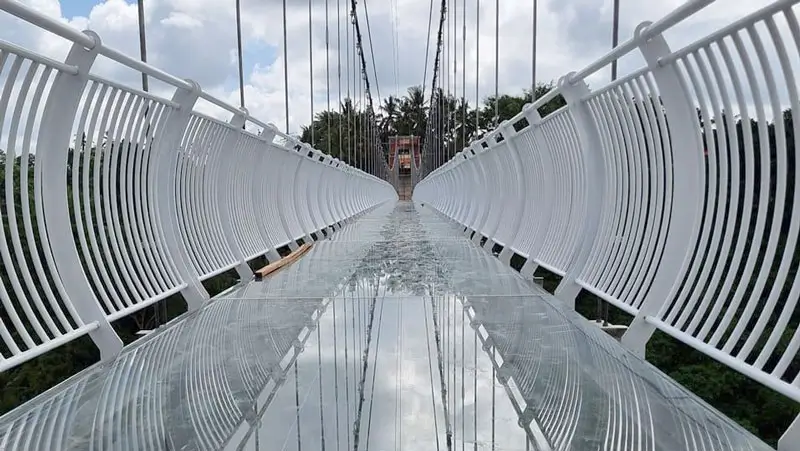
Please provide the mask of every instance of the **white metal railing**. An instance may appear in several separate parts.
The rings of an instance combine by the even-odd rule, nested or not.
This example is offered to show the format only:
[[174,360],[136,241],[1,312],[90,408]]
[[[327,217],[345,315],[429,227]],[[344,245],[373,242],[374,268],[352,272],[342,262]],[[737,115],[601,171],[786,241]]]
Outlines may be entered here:
[[[414,200],[428,204],[466,228],[465,232],[487,248],[503,247],[499,257],[508,264],[515,253],[527,260],[521,271],[528,275],[541,266],[563,277],[555,295],[569,304],[585,289],[635,317],[621,342],[642,355],[652,333],[658,329],[791,399],[800,402],[799,321],[798,237],[800,233],[800,188],[796,152],[800,126],[783,110],[800,111],[797,76],[800,65],[800,30],[796,0],[779,0],[680,50],[671,50],[662,33],[712,2],[691,1],[657,23],[641,23],[632,38],[584,70],[562,77],[554,90],[429,174],[415,187]],[[648,65],[598,89],[590,90],[584,79],[622,56],[638,50]],[[796,420],[780,442],[779,449],[790,449],[800,442],[800,420]],[[537,110],[561,94],[568,106],[543,118]]]
[[[0,148],[4,153],[0,203],[3,225],[0,229],[0,373],[88,333],[101,352],[102,360],[114,359],[123,344],[109,323],[180,292],[193,310],[209,299],[201,281],[234,268],[243,280],[252,276],[247,261],[264,254],[270,261],[279,258],[276,249],[336,231],[343,222],[397,195],[389,184],[319,152],[201,90],[196,83],[176,77],[104,46],[95,32],[81,32],[12,0],[1,0],[0,9],[73,43],[65,61],[55,61],[0,39]],[[103,56],[174,87],[171,98],[163,98],[91,74],[95,60]],[[200,97],[229,113],[227,123],[193,111]],[[246,122],[262,130],[254,134],[242,129]]]

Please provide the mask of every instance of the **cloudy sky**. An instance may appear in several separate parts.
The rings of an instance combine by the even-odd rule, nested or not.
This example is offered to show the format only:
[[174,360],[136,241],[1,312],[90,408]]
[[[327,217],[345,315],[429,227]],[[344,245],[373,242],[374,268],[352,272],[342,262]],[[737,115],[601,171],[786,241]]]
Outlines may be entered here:
[[[178,77],[195,79],[203,88],[233,104],[239,104],[236,57],[235,0],[145,0],[149,61]],[[466,81],[467,98],[475,100],[476,75],[481,98],[495,91],[495,67],[499,67],[499,91],[517,94],[531,83],[532,0],[502,0],[499,17],[499,64],[495,65],[495,1],[481,0],[480,36],[476,31],[476,0],[449,0],[458,18],[457,35],[458,57],[457,91],[461,93],[461,25],[463,6],[467,8]],[[377,85],[382,96],[404,92],[408,86],[423,84],[430,0],[362,0],[358,3],[360,23],[366,46],[367,30],[363,6],[368,6],[377,71]],[[565,73],[582,68],[609,50],[611,38],[612,0],[539,0],[538,77],[543,81],[554,79]],[[284,108],[282,0],[241,0],[243,15],[244,62],[246,103],[252,115],[282,127],[285,121]],[[95,30],[107,45],[138,57],[137,7],[134,0],[22,0],[26,3],[77,28]],[[325,0],[312,0],[314,9],[312,16],[314,111],[326,108],[329,91],[334,106],[338,97],[337,60],[342,58],[342,84],[347,81],[347,59],[344,17],[349,0],[338,0],[343,20],[337,18],[337,0],[329,0],[330,52],[330,91],[326,90]],[[307,0],[287,0],[290,131],[294,132],[309,121],[311,108],[309,50],[309,16]],[[720,0],[667,34],[671,46],[676,49],[770,2],[770,0]],[[0,37],[55,58],[64,58],[70,45],[64,39],[38,30],[30,25],[0,12]],[[621,41],[628,38],[637,24],[644,20],[656,20],[681,4],[685,0],[621,0]],[[106,60],[98,60],[94,72],[133,85],[140,83],[139,74]],[[633,54],[622,61],[621,74],[640,66],[643,61]],[[588,79],[591,85],[598,86],[610,77],[607,69]],[[368,62],[374,98],[379,100],[368,47]],[[342,24],[342,51],[338,51],[337,21]],[[168,87],[155,83],[153,91],[169,96]],[[205,111],[222,118],[225,113],[206,106]],[[480,62],[475,56],[480,48]]]

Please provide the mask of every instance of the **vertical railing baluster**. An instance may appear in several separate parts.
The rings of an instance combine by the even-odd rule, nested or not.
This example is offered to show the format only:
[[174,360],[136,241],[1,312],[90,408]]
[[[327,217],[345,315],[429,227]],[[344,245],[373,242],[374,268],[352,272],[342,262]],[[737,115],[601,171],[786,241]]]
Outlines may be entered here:
[[[666,168],[680,175],[680,182],[672,185],[672,203],[664,209],[669,212],[669,229],[657,272],[638,313],[622,338],[622,344],[639,355],[644,356],[646,346],[656,327],[646,322],[646,318],[656,314],[675,294],[680,284],[680,276],[688,265],[691,254],[691,247],[698,232],[702,211],[702,198],[701,175],[703,148],[697,122],[697,114],[681,75],[675,63],[661,65],[659,59],[672,53],[662,34],[645,41],[639,47],[652,73],[660,94],[660,103],[664,109],[668,124],[673,160],[672,168]],[[639,36],[650,23],[645,21],[636,28],[635,35]]]

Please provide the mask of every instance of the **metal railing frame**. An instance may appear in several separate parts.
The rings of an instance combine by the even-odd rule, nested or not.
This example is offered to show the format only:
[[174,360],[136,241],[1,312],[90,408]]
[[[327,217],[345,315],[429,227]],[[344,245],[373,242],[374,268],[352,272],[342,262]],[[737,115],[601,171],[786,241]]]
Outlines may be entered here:
[[[800,37],[795,0],[779,0],[675,52],[662,34],[714,1],[696,0],[686,3],[656,23],[643,22],[632,37],[584,69],[561,77],[555,88],[494,131],[431,172],[415,186],[414,198],[461,225],[472,240],[490,250],[501,245],[500,259],[508,265],[515,254],[527,259],[520,272],[529,276],[540,266],[563,278],[554,294],[570,306],[583,289],[634,316],[621,344],[641,356],[656,329],[793,400],[800,403],[800,378],[785,371],[800,351],[800,334],[794,332],[788,344],[778,347],[778,340],[787,333],[796,304],[796,282],[789,274],[790,259],[777,250],[788,190],[785,128],[779,91],[787,93],[793,112],[800,107],[792,61],[798,60]],[[592,92],[583,80],[623,56],[638,50],[648,65]],[[778,450],[793,450],[800,441],[800,417],[780,439]],[[770,162],[778,166],[773,213],[752,204],[768,203]],[[791,255],[800,225],[800,209],[792,209],[786,247]],[[537,110],[562,95],[568,105],[542,119]],[[746,256],[745,239],[734,232],[741,216],[741,227],[754,230],[753,247]],[[487,211],[498,212],[513,230],[498,229],[497,220],[488,220]],[[503,179],[513,174],[526,174],[522,190]],[[775,126],[775,157],[769,154],[767,129]],[[769,268],[780,265],[773,288],[766,287]],[[742,110],[742,123],[753,126],[736,129],[735,106]],[[729,264],[744,275],[735,281],[724,267]],[[763,252],[766,263],[756,270],[756,257]],[[775,308],[781,295],[786,301],[780,313]],[[746,95],[752,93],[756,106],[748,105]],[[757,173],[761,199],[755,199]]]
[[[287,245],[296,249],[298,239],[309,240],[337,230],[350,219],[397,196],[389,184],[306,145],[201,89],[196,82],[182,79],[105,46],[96,32],[80,31],[13,0],[0,0],[0,10],[73,43],[65,61],[55,61],[0,39],[0,116],[0,138],[7,140],[5,197],[1,201],[8,232],[0,234],[0,251],[7,277],[0,281],[0,300],[5,315],[0,319],[0,373],[88,334],[106,363],[115,359],[124,345],[110,323],[180,292],[192,311],[210,301],[202,281],[233,269],[243,281],[254,276],[247,261],[263,255],[269,262],[280,258],[277,249]],[[91,74],[95,61],[102,56],[175,88],[169,100]],[[231,115],[223,122],[194,111],[200,98]],[[257,135],[244,129],[245,123],[262,129]],[[29,156],[37,157],[32,169],[28,165]],[[18,175],[13,171],[17,164],[25,165]],[[18,211],[24,216],[22,224],[15,218]],[[25,202],[16,204],[18,194]]]

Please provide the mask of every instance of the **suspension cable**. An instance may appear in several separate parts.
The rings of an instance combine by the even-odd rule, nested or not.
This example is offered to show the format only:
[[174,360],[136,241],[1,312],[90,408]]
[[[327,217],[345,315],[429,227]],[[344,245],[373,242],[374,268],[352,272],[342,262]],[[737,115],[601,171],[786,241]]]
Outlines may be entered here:
[[[423,79],[423,97],[427,86],[427,73],[429,57],[431,38],[431,32],[433,17],[433,10],[434,0],[430,0],[430,6],[428,26],[427,36],[426,43],[426,48],[424,68]],[[435,90],[435,83],[434,88]]]
[[476,0],[476,55],[475,78],[475,99],[476,103],[475,118],[476,123],[475,138],[476,139],[481,135],[480,114],[480,52],[480,0]]
[[[345,356],[345,385],[346,407],[346,424],[348,433],[347,434],[347,450],[353,449],[351,447],[350,418],[350,392],[349,377],[350,369],[348,348],[349,350],[348,331],[349,329],[347,321],[348,316],[347,311],[348,300],[347,295],[349,294],[345,290],[345,302],[343,303],[345,329],[344,334],[345,346],[344,344]],[[353,314],[353,320],[356,318]]]
[[283,0],[283,29],[284,59],[284,86],[285,120],[285,133],[289,135],[289,97],[288,74],[288,41],[287,36],[288,32],[287,27],[287,0]]
[[[437,44],[434,62],[434,67],[432,75],[432,87],[430,100],[429,104],[432,111],[429,115],[432,120],[428,120],[426,127],[427,132],[426,134],[434,143],[432,154],[428,160],[432,166],[437,164],[440,158],[443,148],[444,143],[441,135],[444,130],[444,118],[441,112],[443,105],[441,82],[439,75],[439,67],[442,54],[443,42],[444,23],[446,16],[447,4],[447,0],[442,0],[440,10],[440,16],[437,37]],[[430,168],[425,171],[429,172],[435,168]],[[431,147],[426,144],[426,147]]]
[[[243,70],[243,56],[242,41],[241,18],[241,7],[240,0],[236,0],[235,7],[236,16],[237,38],[238,62],[239,89],[240,91],[240,106],[243,110],[245,107],[244,79]],[[143,2],[140,0],[136,3],[142,4]]]
[[[336,415],[335,419],[336,429],[336,444],[337,451],[339,451],[341,446],[340,433],[340,417],[339,388],[338,381],[339,383],[338,363],[339,359],[338,357],[334,359],[334,394],[336,409]],[[332,300],[333,320],[333,342],[334,352],[338,354],[339,350],[337,336],[337,319],[336,314],[337,310],[336,301],[336,297]]]
[[398,19],[397,0],[390,0],[391,2],[392,25],[393,45],[393,50],[394,72],[393,70],[395,89],[395,97],[399,97],[399,71],[400,63]]
[[462,99],[461,97],[462,105],[462,112],[461,116],[462,128],[462,141],[461,146],[462,148],[466,147],[467,113],[466,88],[466,18],[467,6],[466,2],[462,6]]
[[381,97],[378,77],[376,65],[374,48],[371,30],[368,8],[366,0],[363,1],[365,13],[366,22],[369,45],[370,49],[370,53],[372,61],[373,72],[375,77],[375,84],[378,100],[378,104],[381,105]]
[[498,126],[500,122],[499,107],[499,32],[499,19],[500,13],[499,4],[500,6],[499,0],[496,0],[495,23],[495,120],[494,127]]
[[317,337],[318,362],[319,394],[320,427],[321,451],[326,451],[325,432],[324,410],[323,406],[324,400],[322,368],[321,347],[322,349],[321,332],[321,328],[319,324],[316,325]]
[[531,94],[531,101],[532,103],[536,101],[536,81],[537,59],[537,45],[538,23],[538,0],[533,0],[532,5],[532,55],[532,71]]
[[456,109],[457,105],[455,101],[457,94],[457,71],[458,67],[457,56],[458,52],[457,37],[457,22],[458,0],[453,0],[452,12],[451,16],[452,28],[451,32],[452,44],[450,51],[451,57],[453,62],[452,89],[451,99],[448,100],[448,106],[450,109],[450,145],[447,154],[443,156],[442,165],[450,154],[455,152],[456,142],[455,134],[456,120]]
[[442,77],[445,95],[443,97],[444,123],[444,127],[442,131],[444,134],[444,145],[442,151],[438,156],[437,167],[442,165],[445,155],[449,152],[450,142],[449,136],[450,134],[450,105],[451,87],[450,62],[452,50],[451,41],[451,23],[450,16],[451,14],[450,1],[448,0],[445,21],[444,49],[443,75]]
[[357,51],[361,64],[361,72],[363,80],[365,84],[365,91],[367,100],[370,110],[374,109],[370,89],[370,85],[365,56],[363,51],[362,38],[356,7],[357,3],[356,0],[351,0],[353,22],[355,29],[355,35]]
[[326,153],[330,155],[331,153],[331,113],[330,78],[330,59],[329,12],[329,0],[325,0],[325,38],[326,60],[326,113],[326,132],[327,144]]
[[[462,419],[462,451],[465,451],[466,438],[465,421],[465,368],[466,364],[465,357],[465,324],[466,314],[463,308],[461,310],[461,382],[461,399],[462,407],[461,405]],[[466,3],[464,3],[463,7],[466,7]]]
[[[353,165],[352,156],[352,149],[351,130],[352,132],[351,118],[354,106],[351,96],[351,80],[350,76],[351,60],[350,29],[351,25],[348,21],[345,28],[346,32],[346,80],[347,94],[346,99],[347,133],[347,162],[349,165]],[[349,11],[346,15],[349,16]]]
[[[427,307],[427,302],[423,297],[422,302],[425,320],[426,338],[426,346],[428,358],[429,373],[430,381],[432,406],[434,422],[434,426],[436,441],[436,447],[437,451],[440,451],[438,422],[436,412],[433,372],[431,350],[430,338],[431,334],[428,318]],[[431,303],[432,317],[435,318],[435,307],[434,309],[433,299],[431,299]],[[434,334],[436,334],[435,329],[434,330]]]
[[310,77],[309,76],[310,87],[310,143],[313,148],[315,146],[314,113],[314,74],[313,51],[313,34],[312,11],[312,0],[309,0],[308,5],[309,45],[309,61]]
[[297,434],[296,436],[297,440],[298,450],[302,449],[301,435],[300,410],[299,380],[298,367],[298,362],[295,357],[294,367],[295,391],[295,407],[297,430]]
[[478,333],[477,329],[473,335],[473,404],[475,413],[473,419],[473,432],[474,436],[473,443],[473,451],[478,451],[477,430],[477,418],[478,414],[477,393],[477,385],[478,362],[477,358],[478,352]]

